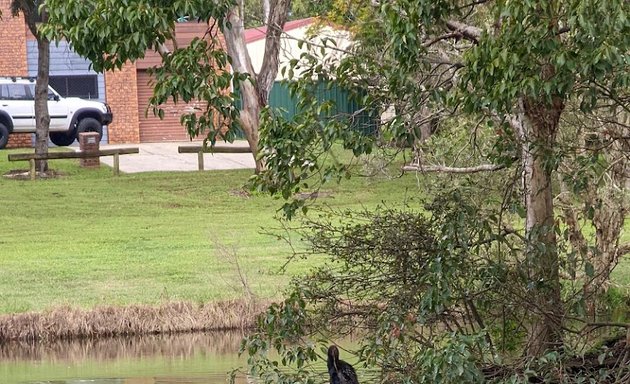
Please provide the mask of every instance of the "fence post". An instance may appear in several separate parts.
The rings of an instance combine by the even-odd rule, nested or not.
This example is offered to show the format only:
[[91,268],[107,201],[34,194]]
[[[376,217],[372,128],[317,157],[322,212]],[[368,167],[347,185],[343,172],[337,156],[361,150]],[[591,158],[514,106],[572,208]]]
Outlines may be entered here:
[[198,153],[198,169],[199,171],[203,171],[204,169],[204,152],[203,147]]
[[115,176],[119,176],[119,154],[118,152],[113,155],[113,172]]
[[36,178],[36,166],[35,168],[36,163],[34,159],[29,159],[30,170],[29,171],[31,180],[35,180]]

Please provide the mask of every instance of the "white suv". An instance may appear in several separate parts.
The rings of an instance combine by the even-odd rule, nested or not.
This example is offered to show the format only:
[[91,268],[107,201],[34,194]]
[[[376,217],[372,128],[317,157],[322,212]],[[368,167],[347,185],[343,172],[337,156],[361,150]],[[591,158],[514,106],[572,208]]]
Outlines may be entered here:
[[[73,97],[63,98],[56,91],[49,87],[48,100],[48,106],[50,118],[49,136],[51,141],[58,146],[66,146],[72,144],[80,132],[98,132],[102,137],[102,127],[112,122],[112,112],[107,104]],[[12,78],[0,78],[0,149],[5,148],[10,133],[34,133],[36,129],[34,108],[35,80],[31,79],[11,77]]]

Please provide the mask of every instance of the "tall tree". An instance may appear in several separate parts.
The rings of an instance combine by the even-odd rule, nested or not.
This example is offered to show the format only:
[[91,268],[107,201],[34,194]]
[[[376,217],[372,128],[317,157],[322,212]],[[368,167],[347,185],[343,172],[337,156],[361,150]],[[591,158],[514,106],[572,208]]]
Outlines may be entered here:
[[[488,122],[470,130],[476,132],[484,125],[496,131],[493,148],[485,157],[495,163],[463,167],[429,166],[421,156],[408,170],[468,173],[517,166],[522,177],[519,185],[524,211],[524,231],[523,258],[518,266],[522,276],[521,295],[527,298],[527,355],[539,356],[562,345],[565,308],[561,299],[560,260],[557,235],[560,230],[554,208],[554,189],[556,170],[566,153],[558,138],[563,118],[567,118],[566,106],[570,103],[581,106],[579,112],[586,116],[598,109],[627,110],[629,76],[627,54],[630,44],[627,8],[624,1],[568,0],[538,1],[451,1],[397,0],[384,2],[362,2],[363,28],[359,25],[357,37],[362,39],[355,52],[329,74],[314,68],[321,76],[369,90],[372,94],[371,105],[394,111],[379,133],[383,139],[409,137],[425,140],[431,131],[424,128],[436,118],[451,119],[464,113],[473,121]],[[299,123],[283,122],[275,116],[263,133],[262,146],[269,149],[266,159],[268,168],[257,180],[261,188],[287,196],[299,190],[319,173],[328,181],[332,175],[342,176],[349,170],[337,163],[321,162],[314,154],[322,144],[340,140],[357,154],[369,153],[377,141],[359,140],[342,129],[319,129],[313,120],[295,119]],[[294,201],[287,206],[290,210],[304,202]],[[289,153],[293,156],[281,157],[278,153]]]
[[264,0],[267,19],[267,33],[264,58],[260,72],[256,74],[253,68],[246,45],[244,34],[244,23],[242,15],[243,2],[240,0],[228,15],[227,20],[228,28],[222,28],[233,70],[238,73],[247,75],[247,79],[240,82],[242,107],[240,115],[240,122],[256,161],[256,171],[261,172],[264,166],[258,155],[259,149],[259,144],[260,117],[261,109],[268,105],[268,99],[278,71],[280,44],[280,39],[287,17],[290,4],[290,0]]
[[[189,49],[165,50],[166,41],[173,38],[175,18],[185,15],[205,21],[216,20],[225,37],[229,59],[241,90],[243,106],[238,118],[257,160],[260,187],[287,197],[304,187],[318,173],[325,181],[348,174],[344,164],[317,156],[340,141],[357,156],[371,152],[378,141],[356,135],[337,119],[321,120],[323,108],[311,102],[310,81],[315,76],[366,89],[371,106],[395,111],[381,129],[381,140],[419,138],[422,144],[434,130],[436,117],[458,123],[476,121],[471,132],[485,125],[494,134],[492,150],[481,157],[493,163],[458,167],[426,167],[422,155],[410,170],[461,173],[508,168],[518,170],[521,180],[510,188],[519,191],[520,202],[513,202],[524,214],[522,242],[515,269],[520,304],[526,306],[527,356],[539,356],[562,345],[565,309],[561,296],[561,259],[557,233],[560,229],[554,209],[554,188],[558,166],[566,156],[558,137],[567,114],[567,105],[579,105],[580,113],[589,114],[600,107],[628,111],[628,51],[630,46],[629,21],[624,0],[481,1],[431,0],[358,1],[357,19],[365,24],[353,27],[362,43],[331,74],[312,53],[295,65],[312,65],[303,81],[305,88],[293,87],[300,96],[303,116],[290,122],[264,111],[277,69],[279,38],[290,2],[281,0],[269,1],[268,34],[263,67],[259,74],[253,71],[243,37],[243,2],[176,1],[166,6],[159,1],[135,0],[122,4],[113,0],[49,0],[50,19],[56,26],[48,29],[52,36],[68,38],[78,52],[90,58],[98,70],[111,69],[142,56],[148,48],[161,52],[164,63],[157,71],[156,97],[178,96],[185,100],[199,98],[208,101],[207,118],[189,117],[191,133],[205,130],[212,141],[219,130],[212,126],[211,114],[218,110],[225,117],[235,117],[230,101],[221,91],[233,78],[217,68],[227,69],[227,59],[220,46],[199,41]],[[503,221],[498,236],[511,229]],[[467,119],[454,120],[454,114],[464,114]],[[299,201],[288,210],[301,206]]]
[[[35,102],[34,109],[35,113],[36,133],[35,153],[40,154],[48,154],[48,139],[50,119],[48,108],[48,93],[49,77],[50,55],[50,40],[39,31],[39,26],[47,21],[47,12],[43,1],[35,0],[13,0],[11,6],[11,10],[14,17],[21,13],[24,15],[25,22],[31,32],[35,37],[37,41],[38,53],[38,66],[37,79],[35,89]],[[39,172],[47,172],[49,163],[45,160],[37,160],[36,167]]]
[[[207,107],[202,116],[190,115],[182,117],[191,135],[203,133],[210,142],[214,143],[218,135],[231,140],[237,127],[243,130],[256,161],[257,173],[265,167],[258,155],[259,119],[261,109],[267,105],[269,94],[278,70],[279,39],[288,16],[290,0],[264,0],[265,7],[268,11],[267,33],[263,64],[258,74],[254,71],[244,38],[244,0],[220,0],[211,2],[199,0],[177,1],[168,4],[155,0],[132,0],[123,4],[115,0],[51,0],[47,2],[49,12],[49,26],[46,30],[47,37],[68,40],[77,52],[91,60],[94,69],[100,71],[120,68],[125,62],[143,58],[148,49],[159,52],[163,60],[162,66],[154,69],[156,87],[152,103],[158,105],[171,98],[187,102],[194,99],[206,101]],[[178,47],[175,43],[175,22],[182,16],[209,24],[206,40],[198,39],[188,47]],[[230,95],[225,93],[233,84],[240,89],[241,101],[240,113],[235,109]],[[225,46],[221,45],[220,31],[225,40]],[[231,129],[226,132],[220,124],[226,125]],[[174,49],[170,51],[168,41]]]

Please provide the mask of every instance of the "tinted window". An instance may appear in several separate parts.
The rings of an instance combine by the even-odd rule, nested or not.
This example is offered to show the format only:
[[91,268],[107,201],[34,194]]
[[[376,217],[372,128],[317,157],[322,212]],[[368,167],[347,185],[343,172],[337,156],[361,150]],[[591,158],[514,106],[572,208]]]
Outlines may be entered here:
[[[24,84],[7,84],[6,87],[6,98],[13,100],[33,100],[33,98],[30,87]],[[4,89],[2,94],[5,95]]]
[[99,99],[97,75],[82,75],[80,76],[50,76],[49,81],[49,85],[59,93],[62,97],[78,97],[86,99]]

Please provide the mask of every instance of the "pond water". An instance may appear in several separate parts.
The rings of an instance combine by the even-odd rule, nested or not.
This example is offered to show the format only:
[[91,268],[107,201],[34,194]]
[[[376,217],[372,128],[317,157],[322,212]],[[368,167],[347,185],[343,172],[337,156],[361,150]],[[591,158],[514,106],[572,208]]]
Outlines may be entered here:
[[[161,335],[130,338],[112,338],[97,340],[62,341],[51,343],[11,343],[0,346],[0,383],[5,384],[177,384],[219,383],[225,384],[229,371],[245,364],[245,358],[239,358],[237,354],[243,334],[236,332],[222,332],[220,333],[202,333],[165,336]],[[245,377],[240,377],[237,382],[246,383]]]

